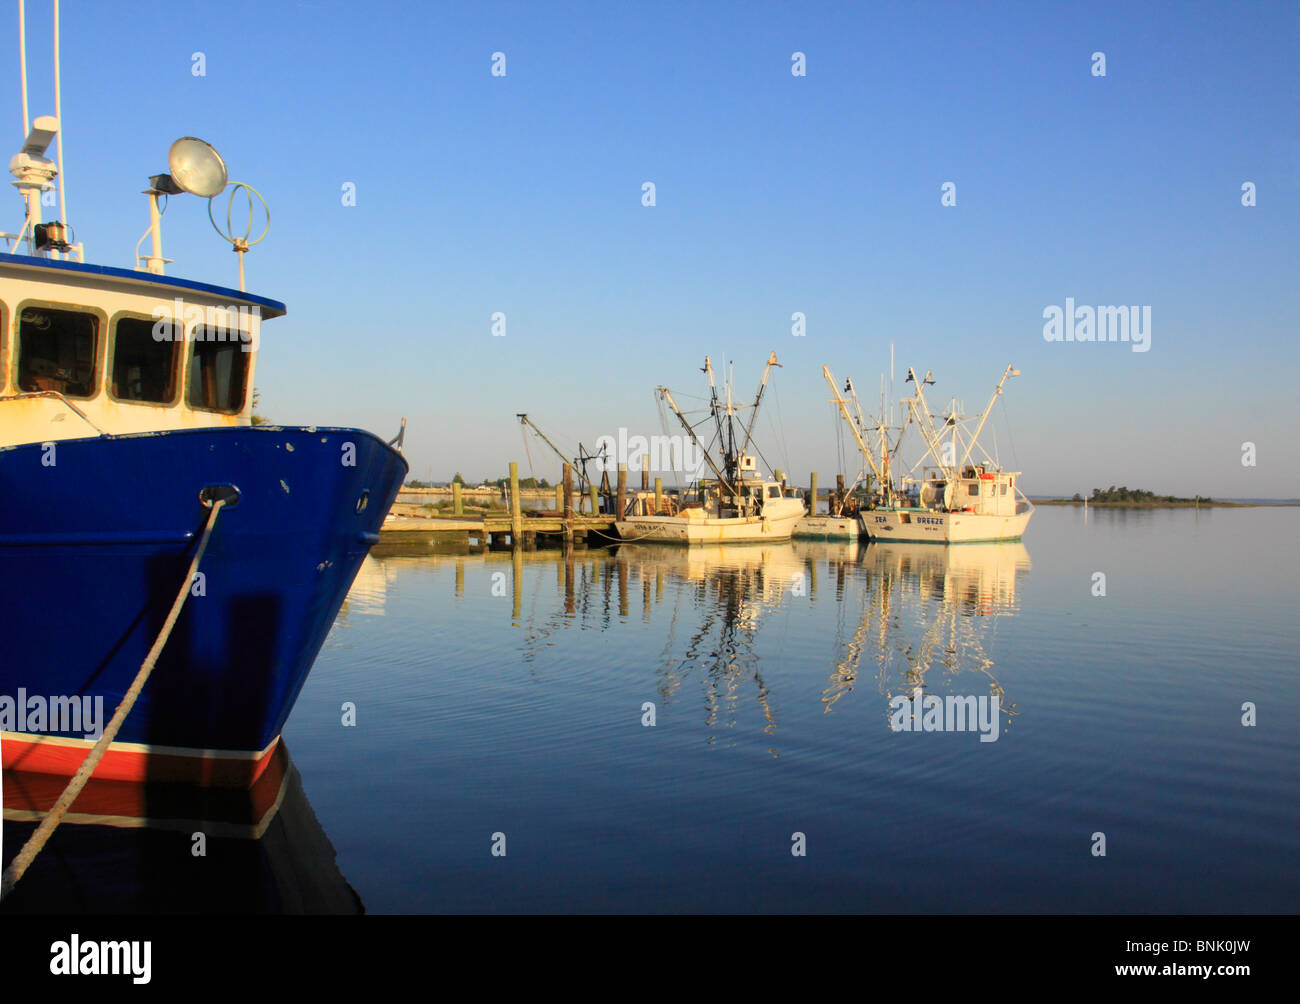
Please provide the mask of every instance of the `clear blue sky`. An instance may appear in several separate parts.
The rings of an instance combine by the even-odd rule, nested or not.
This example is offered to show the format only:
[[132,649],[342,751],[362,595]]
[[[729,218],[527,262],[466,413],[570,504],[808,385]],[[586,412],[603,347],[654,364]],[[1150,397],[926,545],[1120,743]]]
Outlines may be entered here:
[[[899,365],[935,371],[934,401],[955,394],[977,409],[1007,362],[1019,367],[996,425],[1003,460],[1023,468],[1030,493],[1066,493],[1117,484],[1225,496],[1300,497],[1297,172],[1297,4],[778,4],[772,3],[606,4],[104,3],[69,0],[63,4],[64,113],[70,218],[92,261],[126,266],[148,218],[140,189],[178,135],[197,134],[221,149],[235,178],[258,186],[272,205],[273,231],[248,259],[249,289],[288,302],[289,316],[266,326],[258,380],[264,411],[278,422],[359,425],[390,436],[405,414],[413,475],[486,477],[525,457],[513,413],[526,410],[567,448],[609,432],[661,432],[653,386],[700,394],[702,355],[735,360],[738,386],[749,394],[771,349],[782,358],[762,445],[772,463],[829,478],[837,467],[833,420],[820,365],[854,377],[870,401],[894,341]],[[1044,307],[1076,304],[1152,306],[1152,348],[1044,342]],[[210,230],[202,201],[177,196],[166,217],[165,248],[175,275],[234,284],[234,256]],[[28,0],[32,115],[53,111],[47,4]],[[15,53],[0,90],[16,151],[20,113]],[[1241,466],[1242,442],[1257,443],[1258,467]],[[491,337],[490,315],[507,314],[507,337]],[[793,51],[806,53],[807,77],[790,74]],[[642,182],[657,185],[657,206],[641,206]],[[957,206],[940,206],[942,183],[956,184]],[[807,315],[806,338],[789,332],[795,310]],[[1244,181],[1257,185],[1257,206],[1240,205]],[[494,51],[506,53],[506,77],[490,75]],[[1106,77],[1092,76],[1092,52],[1106,53]],[[356,183],[357,206],[341,205],[343,183]],[[205,53],[206,76],[191,74],[193,52]]]

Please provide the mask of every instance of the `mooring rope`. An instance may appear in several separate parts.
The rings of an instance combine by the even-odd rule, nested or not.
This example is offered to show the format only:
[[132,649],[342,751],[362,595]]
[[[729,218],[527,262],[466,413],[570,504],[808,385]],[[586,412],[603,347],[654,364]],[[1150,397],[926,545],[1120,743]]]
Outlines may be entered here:
[[136,676],[101,736],[54,805],[0,877],[0,898],[7,896],[45,845],[90,778],[139,696],[166,644],[192,589],[199,566],[206,550],[224,500],[218,498],[212,502],[212,508],[187,575],[160,632]]
[[[601,538],[621,543],[634,543],[657,536],[649,533],[633,537],[611,536],[600,530],[593,530],[588,533],[593,533]],[[661,540],[665,538],[657,537]]]

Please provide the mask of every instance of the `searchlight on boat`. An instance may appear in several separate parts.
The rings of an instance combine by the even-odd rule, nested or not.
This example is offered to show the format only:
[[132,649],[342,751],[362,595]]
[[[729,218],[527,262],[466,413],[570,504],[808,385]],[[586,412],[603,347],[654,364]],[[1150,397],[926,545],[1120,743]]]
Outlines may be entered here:
[[148,272],[160,275],[164,273],[164,266],[170,259],[162,258],[161,243],[161,212],[158,197],[186,193],[209,199],[221,193],[227,185],[228,175],[224,160],[213,146],[200,139],[186,136],[176,140],[170,147],[168,158],[170,173],[151,176],[149,188],[143,193],[149,197],[150,213],[150,228],[137,244],[142,243],[145,236],[151,236],[151,255],[142,258],[137,254],[137,262],[143,261]]
[[228,181],[228,172],[224,161],[218,152],[208,143],[195,137],[182,137],[173,143],[169,152],[170,179],[183,191],[205,198],[212,198],[224,190]]
[[[151,225],[137,244],[137,263],[143,262],[146,270],[154,274],[163,274],[165,264],[172,259],[163,258],[161,252],[161,214],[158,197],[189,193],[208,200],[208,215],[216,232],[230,243],[238,256],[240,291],[245,290],[244,257],[250,248],[262,240],[269,231],[270,215],[266,200],[252,186],[239,182],[231,183],[224,160],[212,145],[196,137],[186,136],[175,141],[169,149],[169,173],[150,176],[150,186],[144,193],[149,197]],[[231,217],[235,196],[242,191],[248,201],[248,224],[243,236],[238,236]],[[230,192],[226,230],[221,228],[212,213],[212,200],[229,187]],[[255,199],[261,202],[266,224],[260,236],[252,239],[255,210]],[[139,255],[139,246],[146,237],[152,237],[152,255],[144,256]]]

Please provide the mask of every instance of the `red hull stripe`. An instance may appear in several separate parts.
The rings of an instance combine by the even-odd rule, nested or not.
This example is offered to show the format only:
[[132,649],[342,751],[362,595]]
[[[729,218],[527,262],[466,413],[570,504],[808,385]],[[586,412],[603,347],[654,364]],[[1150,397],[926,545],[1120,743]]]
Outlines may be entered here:
[[[278,737],[265,750],[244,752],[162,747],[131,743],[112,743],[93,774],[94,779],[125,781],[136,783],[172,782],[215,787],[250,788],[270,763],[270,755],[279,742]],[[0,760],[4,769],[71,777],[82,764],[93,745],[92,741],[9,732],[0,733]]]
[[[161,828],[190,832],[201,830],[210,835],[258,839],[273,819],[279,807],[291,766],[285,745],[279,742],[267,757],[268,765],[251,789],[201,787],[177,784],[142,785],[124,781],[92,778],[75,801],[64,823]],[[37,821],[53,806],[65,788],[67,779],[50,774],[12,771],[4,776],[4,819]]]

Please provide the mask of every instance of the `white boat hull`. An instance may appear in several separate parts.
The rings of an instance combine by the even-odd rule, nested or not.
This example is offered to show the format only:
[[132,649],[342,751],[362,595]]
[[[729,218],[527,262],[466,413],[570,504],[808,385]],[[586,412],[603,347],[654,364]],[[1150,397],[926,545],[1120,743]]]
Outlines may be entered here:
[[910,510],[879,509],[863,511],[859,517],[864,532],[873,540],[911,542],[927,542],[945,544],[1017,540],[1022,537],[1034,510],[1030,508],[1012,515],[997,515],[960,512],[940,512],[914,509]]
[[714,518],[692,518],[680,516],[655,516],[633,517],[615,522],[620,539],[630,542],[649,542],[687,544],[771,542],[789,540],[801,515],[796,513],[772,518],[764,516]]
[[857,541],[862,533],[861,525],[857,516],[849,517],[820,515],[816,516],[805,516],[796,523],[793,536],[797,538]]

